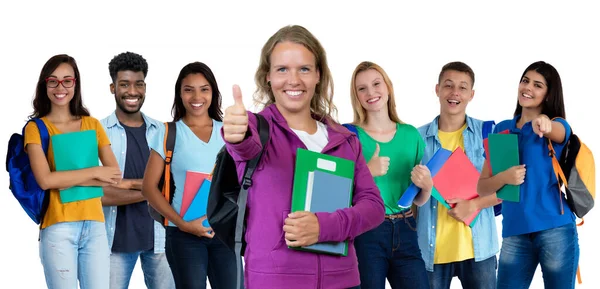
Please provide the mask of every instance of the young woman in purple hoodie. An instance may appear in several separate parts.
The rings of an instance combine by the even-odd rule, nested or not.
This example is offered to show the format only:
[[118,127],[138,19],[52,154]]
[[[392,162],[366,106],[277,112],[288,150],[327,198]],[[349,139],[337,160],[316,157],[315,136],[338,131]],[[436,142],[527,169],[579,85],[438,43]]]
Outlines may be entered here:
[[[362,153],[358,139],[331,116],[336,111],[332,101],[333,84],[324,49],[316,38],[302,26],[285,26],[274,34],[264,45],[255,78],[257,86],[254,100],[265,105],[260,114],[266,118],[270,128],[270,137],[253,177],[253,184],[248,193],[245,263],[245,285],[247,289],[294,288],[359,288],[360,282],[354,239],[359,235],[378,226],[384,219],[384,206],[377,187],[374,182]],[[352,207],[331,213],[290,212],[296,152],[298,147],[355,161],[355,169]],[[234,86],[235,104],[226,109],[223,125],[223,136],[228,150],[237,163],[238,172],[243,172],[246,162],[255,156],[263,149],[258,134],[256,117],[245,109],[239,87]],[[300,247],[322,242],[338,242],[349,240],[348,256],[338,256],[295,250],[287,247]]]

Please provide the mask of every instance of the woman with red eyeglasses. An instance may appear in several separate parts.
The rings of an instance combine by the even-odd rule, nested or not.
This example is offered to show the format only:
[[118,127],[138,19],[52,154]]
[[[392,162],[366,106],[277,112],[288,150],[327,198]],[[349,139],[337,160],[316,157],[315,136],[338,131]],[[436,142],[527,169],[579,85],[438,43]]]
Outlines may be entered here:
[[[24,137],[25,149],[28,154],[32,170],[36,180],[41,188],[47,190],[47,208],[40,225],[40,235],[39,250],[48,288],[58,288],[63,289],[78,288],[78,282],[81,289],[109,289],[109,253],[103,211],[100,197],[96,197],[77,201],[67,201],[60,196],[61,190],[74,187],[100,187],[110,185],[118,185],[122,176],[116,159],[110,148],[110,144],[105,132],[98,120],[92,117],[82,103],[80,75],[75,60],[67,55],[56,55],[49,59],[43,67],[40,74],[33,103],[34,112],[29,117],[42,119],[50,137],[47,153],[42,149],[40,133],[36,122],[31,121],[26,125]],[[76,170],[56,171],[55,158],[52,137],[57,135],[88,130],[95,131],[97,146],[87,148],[97,150],[101,165]],[[76,159],[87,147],[73,147],[73,155],[68,155],[65,159]]]

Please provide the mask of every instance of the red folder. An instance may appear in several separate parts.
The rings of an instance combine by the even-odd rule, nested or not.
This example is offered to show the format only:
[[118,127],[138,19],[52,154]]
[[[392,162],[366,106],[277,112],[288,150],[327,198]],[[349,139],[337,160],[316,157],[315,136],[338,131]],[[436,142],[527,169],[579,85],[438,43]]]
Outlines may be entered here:
[[[433,178],[434,185],[444,200],[437,200],[444,203],[446,200],[459,198],[466,200],[470,200],[478,197],[477,186],[480,174],[468,158],[462,149],[459,146],[452,154],[440,170]],[[471,226],[475,223],[476,218],[481,210],[478,210],[471,216],[465,220],[465,224]],[[456,204],[450,204],[452,208]]]
[[180,216],[183,217],[187,211],[190,205],[198,191],[204,180],[207,179],[211,180],[210,174],[191,171],[187,171],[185,181],[183,193],[182,202],[180,213]]
[[[488,138],[486,138],[483,140],[483,144],[485,153],[485,157],[487,161],[489,171],[493,175],[492,171],[491,164],[489,161],[489,151]],[[509,130],[508,129],[497,133],[500,134],[509,134]]]

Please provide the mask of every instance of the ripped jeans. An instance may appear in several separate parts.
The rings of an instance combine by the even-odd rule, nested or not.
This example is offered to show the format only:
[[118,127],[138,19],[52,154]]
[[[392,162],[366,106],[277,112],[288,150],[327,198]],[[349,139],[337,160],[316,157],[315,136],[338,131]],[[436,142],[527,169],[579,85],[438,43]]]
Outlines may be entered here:
[[399,218],[391,218],[387,216],[383,223],[374,229],[364,233],[356,238],[354,243],[358,258],[361,283],[360,288],[365,289],[374,288],[378,289],[385,288],[386,277],[393,289],[405,288],[416,289],[429,289],[429,282],[421,252],[418,244],[415,219],[411,213]]
[[47,285],[49,289],[78,289],[78,282],[81,289],[109,289],[110,252],[108,246],[105,224],[95,221],[78,221],[76,222],[63,222],[55,224],[41,230],[40,235],[39,250],[41,262],[43,266]]

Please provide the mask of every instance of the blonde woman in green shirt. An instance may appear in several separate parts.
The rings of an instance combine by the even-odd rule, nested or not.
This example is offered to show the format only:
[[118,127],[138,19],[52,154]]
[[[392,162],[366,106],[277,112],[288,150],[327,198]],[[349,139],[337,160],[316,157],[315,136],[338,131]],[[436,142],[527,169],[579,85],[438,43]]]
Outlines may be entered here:
[[354,122],[346,127],[355,132],[359,139],[370,171],[380,191],[386,210],[385,220],[380,226],[357,237],[355,241],[361,281],[361,289],[384,289],[386,277],[393,289],[406,288],[417,289],[429,287],[425,266],[417,241],[416,222],[411,209],[403,209],[396,205],[404,192],[412,182],[421,189],[414,200],[414,205],[421,206],[430,198],[433,183],[428,168],[420,164],[425,145],[417,129],[413,126],[402,122],[397,115],[392,84],[385,71],[377,64],[370,62],[361,62],[353,72],[351,84],[351,99],[354,111]]

